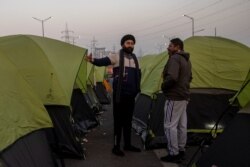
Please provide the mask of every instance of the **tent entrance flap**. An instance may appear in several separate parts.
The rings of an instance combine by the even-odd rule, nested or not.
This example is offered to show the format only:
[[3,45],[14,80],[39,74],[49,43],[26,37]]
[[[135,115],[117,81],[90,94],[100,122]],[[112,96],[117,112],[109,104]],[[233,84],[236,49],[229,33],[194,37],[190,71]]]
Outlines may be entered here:
[[81,145],[80,137],[77,137],[76,133],[72,126],[72,120],[71,111],[69,107],[65,106],[58,106],[52,105],[54,106],[45,106],[50,116],[53,123],[54,128],[52,129],[46,129],[46,133],[48,138],[48,140],[53,152],[58,153],[56,154],[63,158],[68,158],[85,159],[85,155],[83,147],[82,143]]
[[[3,167],[57,167],[56,162],[57,164],[56,160],[52,155],[52,153],[47,140],[44,130],[40,130],[33,132],[17,140],[14,144],[9,147],[3,152],[1,154],[1,158],[3,161]],[[2,167],[1,162],[0,160],[0,166]]]

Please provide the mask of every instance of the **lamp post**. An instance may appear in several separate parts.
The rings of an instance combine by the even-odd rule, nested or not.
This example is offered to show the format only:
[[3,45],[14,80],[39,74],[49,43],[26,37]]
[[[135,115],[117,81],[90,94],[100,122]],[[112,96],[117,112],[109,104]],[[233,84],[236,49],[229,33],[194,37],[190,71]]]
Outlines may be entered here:
[[39,19],[35,17],[31,17],[34,19],[41,22],[42,24],[42,34],[44,38],[44,22],[52,18],[51,16],[45,19]]
[[183,16],[188,18],[192,20],[192,36],[194,36],[194,18],[184,14]]

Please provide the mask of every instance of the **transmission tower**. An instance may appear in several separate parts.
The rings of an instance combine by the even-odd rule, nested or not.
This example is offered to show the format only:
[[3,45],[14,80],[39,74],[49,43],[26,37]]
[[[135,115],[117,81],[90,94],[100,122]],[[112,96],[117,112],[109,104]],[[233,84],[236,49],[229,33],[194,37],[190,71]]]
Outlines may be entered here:
[[91,39],[91,52],[93,56],[94,58],[96,54],[96,47],[97,39],[96,41],[94,36],[92,41]]
[[60,33],[64,34],[65,35],[61,37],[64,38],[65,38],[65,42],[68,43],[70,43],[70,39],[74,39],[74,37],[69,35],[71,34],[69,33],[74,33],[74,31],[68,29],[68,26],[66,22],[66,25],[65,30]]
[[116,45],[114,43],[113,48],[113,53],[117,52],[116,51]]

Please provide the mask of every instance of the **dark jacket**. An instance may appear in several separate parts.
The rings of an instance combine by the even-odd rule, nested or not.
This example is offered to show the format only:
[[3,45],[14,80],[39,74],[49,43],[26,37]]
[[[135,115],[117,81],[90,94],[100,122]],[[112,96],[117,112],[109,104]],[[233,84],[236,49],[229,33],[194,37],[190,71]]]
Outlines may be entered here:
[[190,83],[192,79],[191,64],[190,60],[189,59],[189,53],[183,52],[179,52],[175,54],[170,56],[164,68],[163,75],[163,82],[161,86],[163,92],[167,98],[167,99],[174,100],[189,100],[190,93],[189,89],[190,87]]
[[[140,87],[141,73],[136,56],[134,54],[134,56],[124,53],[124,59],[122,67],[123,71],[122,78],[120,78],[120,65],[121,67],[120,61],[121,51],[120,54],[116,54],[110,55],[107,57],[99,59],[94,59],[93,64],[99,66],[104,66],[113,65],[113,86],[114,94],[115,96],[120,88],[120,92],[119,94],[121,97],[124,96],[135,97],[140,91]],[[119,89],[118,83],[120,79],[121,81],[121,85]],[[137,66],[136,63],[135,63],[137,60]]]

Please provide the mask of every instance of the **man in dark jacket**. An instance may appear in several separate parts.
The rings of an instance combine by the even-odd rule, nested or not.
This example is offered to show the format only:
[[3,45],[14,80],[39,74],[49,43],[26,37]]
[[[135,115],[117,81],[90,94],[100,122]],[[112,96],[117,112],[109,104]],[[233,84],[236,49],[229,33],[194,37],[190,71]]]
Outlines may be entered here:
[[133,53],[134,46],[136,41],[133,35],[127,34],[121,40],[121,44],[122,48],[118,54],[112,54],[106,57],[99,59],[92,59],[92,56],[87,56],[87,60],[93,64],[97,66],[104,66],[113,65],[113,106],[114,128],[114,146],[112,150],[113,154],[120,156],[124,156],[124,152],[120,148],[120,144],[122,133],[123,131],[124,143],[124,150],[129,151],[136,152],[140,152],[141,150],[131,145],[131,135],[132,119],[134,108],[136,95],[140,92],[140,85],[141,73],[139,67],[138,61],[136,57]]
[[163,77],[162,90],[165,95],[167,100],[166,100],[164,108],[164,130],[168,145],[167,147],[168,155],[161,158],[162,161],[169,162],[176,162],[180,160],[184,156],[185,152],[185,148],[187,136],[187,121],[186,108],[188,103],[190,92],[189,93],[190,84],[192,77],[191,68],[191,64],[188,53],[184,52],[184,48],[183,43],[179,38],[171,39],[168,49],[169,58],[163,72]]

